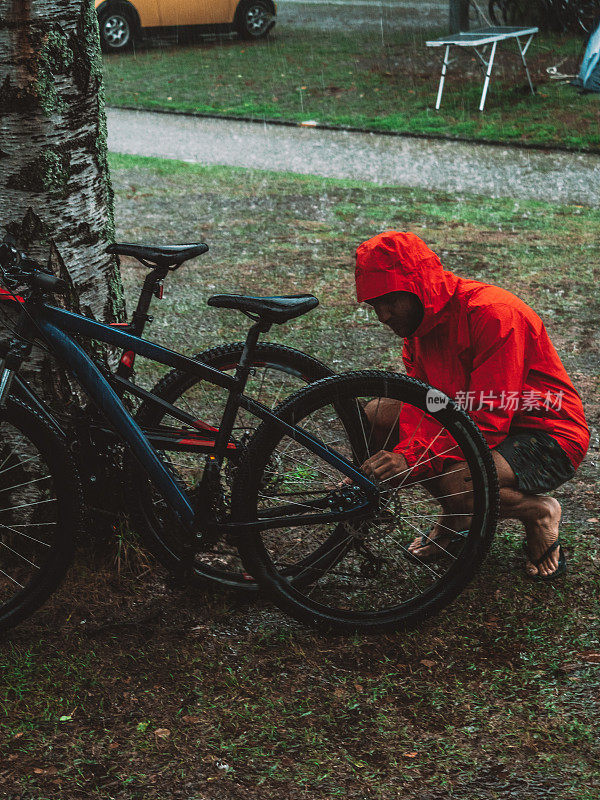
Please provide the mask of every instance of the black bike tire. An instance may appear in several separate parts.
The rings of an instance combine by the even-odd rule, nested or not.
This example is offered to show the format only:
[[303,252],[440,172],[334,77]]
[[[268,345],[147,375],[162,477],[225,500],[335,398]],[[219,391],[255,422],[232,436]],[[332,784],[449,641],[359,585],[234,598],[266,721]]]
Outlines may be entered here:
[[[450,577],[444,585],[425,592],[422,603],[415,604],[412,600],[404,611],[382,612],[342,612],[338,609],[333,610],[306,597],[276,570],[262,542],[260,532],[241,535],[238,546],[246,567],[277,606],[302,623],[314,627],[323,627],[342,634],[387,632],[414,627],[446,606],[465,588],[480,566],[491,544],[497,519],[499,502],[497,474],[490,450],[473,420],[453,401],[437,416],[461,445],[464,454],[478,465],[478,475],[473,478],[478,490],[477,501],[484,504],[480,529],[468,537],[472,542],[462,552],[460,569],[453,567],[449,572]],[[323,406],[331,406],[332,398],[364,395],[377,396],[384,395],[393,383],[399,397],[422,409],[426,409],[426,396],[431,387],[417,380],[393,373],[367,371],[345,374],[326,379],[299,391],[278,407],[276,414],[289,424],[298,424],[308,414]],[[282,436],[281,428],[271,423],[262,423],[251,441],[239,468],[233,496],[233,519],[238,523],[256,520],[257,494],[263,471]]]
[[585,8],[578,6],[574,12],[578,28],[578,32],[583,34],[588,35],[597,27],[600,22],[600,2],[597,0],[588,0]]
[[[173,574],[181,573],[182,560],[173,547],[173,543],[167,540],[165,532],[157,525],[148,512],[148,505],[141,493],[147,488],[140,480],[139,466],[131,459],[127,470],[130,502],[129,511],[133,526],[143,543],[160,564]],[[321,362],[302,352],[282,345],[267,343],[258,343],[254,357],[254,364],[264,363],[282,366],[300,376],[308,383],[333,375],[332,371]],[[172,370],[160,380],[152,390],[153,394],[171,403],[175,403],[180,396],[200,380],[181,370]],[[187,578],[192,585],[204,586],[216,583],[236,591],[255,595],[259,586],[246,575],[236,580],[231,577],[221,577],[212,570],[205,572],[195,569]],[[215,347],[193,357],[209,365],[220,369],[237,364],[244,348],[244,341]],[[142,428],[154,424],[159,410],[150,403],[142,403],[135,417]]]
[[8,602],[0,606],[0,630],[11,628],[34,613],[57,588],[64,578],[73,557],[74,544],[81,518],[82,500],[82,490],[75,465],[63,440],[39,414],[17,399],[9,398],[5,409],[0,412],[0,419],[9,422],[33,443],[49,468],[58,504],[58,521],[49,556],[38,574]]

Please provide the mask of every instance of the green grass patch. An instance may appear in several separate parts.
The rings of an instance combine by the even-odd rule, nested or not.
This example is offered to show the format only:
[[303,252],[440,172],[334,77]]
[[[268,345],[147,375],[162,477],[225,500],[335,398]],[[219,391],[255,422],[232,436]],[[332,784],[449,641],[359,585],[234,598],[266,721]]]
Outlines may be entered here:
[[[117,551],[104,557],[81,554],[65,585],[38,614],[2,641],[0,797],[144,800],[219,798],[335,798],[502,800],[517,796],[590,800],[600,793],[600,664],[600,547],[594,520],[598,516],[597,448],[573,479],[556,493],[563,506],[563,532],[571,570],[565,583],[534,585],[524,579],[519,549],[522,533],[516,524],[501,524],[491,553],[472,586],[443,615],[415,632],[368,639],[317,636],[291,622],[264,602],[248,604],[218,592],[166,589],[159,569],[116,568]],[[241,337],[248,327],[245,316],[206,307],[207,296],[220,291],[261,293],[313,291],[323,301],[317,310],[271,332],[270,337],[311,352],[338,368],[399,366],[400,343],[353,301],[353,253],[358,243],[385,228],[414,230],[438,252],[449,270],[500,285],[518,294],[540,313],[583,398],[591,426],[599,427],[598,271],[593,256],[600,231],[600,210],[381,187],[363,183],[201,166],[125,156],[111,156],[119,239],[152,243],[207,240],[211,252],[168,276],[164,301],[154,303],[148,337],[189,353]],[[146,271],[135,261],[123,259],[123,274],[130,307]]]
[[270,39],[255,44],[233,40],[205,40],[195,44],[162,47],[147,45],[134,53],[104,57],[107,102],[113,105],[244,117],[316,122],[376,130],[470,138],[505,142],[564,146],[577,149],[600,148],[600,97],[593,95],[580,96],[570,87],[550,79],[545,69],[556,64],[565,73],[577,73],[583,52],[581,40],[544,34],[536,38],[527,56],[538,94],[530,96],[517,48],[511,42],[500,47],[485,112],[478,111],[482,85],[481,69],[473,53],[458,52],[458,62],[451,67],[440,112],[434,110],[442,50],[424,47],[425,35],[389,34],[385,37],[365,31],[333,33],[278,27]]

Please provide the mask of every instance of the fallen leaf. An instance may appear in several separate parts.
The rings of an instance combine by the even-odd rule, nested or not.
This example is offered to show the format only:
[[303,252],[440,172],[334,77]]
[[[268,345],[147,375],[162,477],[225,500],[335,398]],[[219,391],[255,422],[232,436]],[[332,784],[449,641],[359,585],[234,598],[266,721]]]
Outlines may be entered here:
[[200,722],[200,718],[197,716],[189,715],[185,715],[181,718],[184,722],[192,724],[196,724]]
[[154,731],[155,738],[159,739],[164,739],[162,740],[169,738],[171,734],[170,730],[165,728],[159,728]]
[[599,519],[594,517],[595,518],[591,518],[587,519],[587,522],[592,523],[599,523],[600,521]]
[[434,667],[436,664],[436,662],[432,660],[424,659],[419,662],[423,665],[430,668]]

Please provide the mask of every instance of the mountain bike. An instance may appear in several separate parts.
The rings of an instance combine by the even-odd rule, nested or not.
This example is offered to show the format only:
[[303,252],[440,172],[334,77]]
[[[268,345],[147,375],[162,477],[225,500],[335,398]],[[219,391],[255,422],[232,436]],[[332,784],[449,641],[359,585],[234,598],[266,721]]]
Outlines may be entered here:
[[[69,434],[18,372],[38,341],[55,355],[107,421],[106,430],[125,447],[137,505],[161,507],[150,511],[164,527],[173,522],[178,530],[173,569],[185,581],[221,542],[237,548],[244,568],[281,608],[305,623],[346,633],[386,631],[413,626],[442,609],[460,593],[480,566],[493,537],[498,505],[497,477],[490,452],[473,421],[452,399],[416,380],[392,373],[368,371],[323,378],[292,395],[272,410],[245,392],[262,333],[310,312],[319,302],[311,295],[255,297],[221,294],[208,299],[209,306],[240,311],[253,319],[233,375],[145,339],[128,330],[100,322],[49,303],[49,295],[64,293],[67,285],[7,244],[0,246],[0,273],[9,291],[20,289],[19,316],[3,358],[0,378],[0,627],[9,627],[35,611],[62,581],[73,552],[73,540],[81,515],[81,481],[69,445]],[[190,382],[211,385],[225,398],[217,425],[109,370],[79,343],[85,337],[176,369]],[[419,442],[417,461],[390,480],[378,483],[368,471],[367,459],[395,439],[402,445]],[[167,248],[114,247],[124,255],[124,249],[163,269],[174,267],[206,248],[201,244]],[[142,428],[122,400],[127,392],[158,409],[159,424]],[[460,518],[459,544],[448,550],[426,531],[435,523],[443,529]],[[440,552],[433,564],[410,554],[408,545],[416,535],[429,539]],[[239,412],[249,414],[261,422],[248,442],[235,431]],[[452,459],[452,469],[424,478],[421,471],[441,458]],[[445,481],[451,472],[460,472],[463,490],[447,493]],[[395,410],[382,437],[379,410],[386,406]],[[228,564],[218,562],[216,568],[222,576]]]
[[[149,482],[141,480],[136,465],[128,454],[123,453],[101,414],[89,407],[81,414],[76,408],[66,415],[44,406],[44,415],[52,418],[57,429],[68,434],[81,482],[85,508],[92,525],[108,514],[110,525],[119,510],[125,510],[144,545],[168,571],[178,572],[182,557],[182,541],[185,534],[160,495],[155,492]],[[147,393],[138,385],[134,391],[140,402],[134,418],[144,430],[152,430],[155,437],[181,438],[179,462],[208,453],[214,445],[214,434],[224,409],[224,395],[221,389],[185,371],[172,369]],[[245,391],[256,400],[272,407],[303,385],[333,375],[332,371],[316,359],[295,349],[278,344],[259,342],[254,350]],[[208,252],[208,245],[203,243],[189,247],[148,247],[130,244],[114,244],[107,249],[111,254],[134,257],[149,269],[130,322],[110,324],[121,331],[142,338],[152,318],[148,313],[153,299],[162,299],[165,278],[187,261]],[[193,570],[188,570],[186,578],[189,583],[201,586],[209,580],[247,594],[255,593],[258,587],[243,567],[235,547],[222,542],[197,554]],[[194,359],[229,374],[234,373],[244,349],[244,341],[214,347],[195,355]],[[122,398],[134,378],[136,352],[126,348],[121,352],[117,367],[106,376],[115,392]],[[237,456],[255,429],[258,421],[241,410],[236,421]],[[17,374],[12,387],[13,394],[35,408],[43,402]],[[24,299],[6,289],[0,289],[0,307],[13,308]],[[226,480],[231,483],[235,460],[230,452]],[[168,413],[173,404],[179,406],[179,416],[174,418]],[[115,471],[115,463],[124,462],[123,472]],[[164,404],[148,401],[149,396],[163,400]]]

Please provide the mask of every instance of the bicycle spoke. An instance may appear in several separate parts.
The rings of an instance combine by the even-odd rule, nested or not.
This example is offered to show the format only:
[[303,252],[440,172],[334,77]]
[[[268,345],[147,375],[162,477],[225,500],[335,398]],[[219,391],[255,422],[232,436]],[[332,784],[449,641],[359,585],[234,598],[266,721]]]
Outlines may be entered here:
[[6,469],[0,471],[0,474],[3,474],[17,467],[22,467],[27,464],[35,460],[35,456],[26,459],[22,459],[17,463]]
[[25,589],[24,585],[19,582],[0,568],[0,574],[4,575],[7,578],[21,589]]
[[11,511],[23,508],[26,508],[47,503],[55,502],[57,498],[50,498],[52,499],[47,499],[21,505],[15,506],[8,508],[0,508],[0,513]]
[[8,487],[4,487],[0,486],[0,492],[4,492],[9,491],[36,483],[48,479],[52,476],[47,475],[42,477]]
[[[17,526],[16,524],[13,526],[9,526],[5,524],[0,522],[0,527],[7,529],[19,536],[30,540],[45,547],[50,548],[51,545],[36,538],[24,533],[20,531],[14,530]],[[51,524],[56,526],[56,523],[38,523],[41,524]]]
[[0,539],[0,546],[5,548],[12,552],[27,563],[34,567],[35,569],[39,569],[39,566],[34,563],[28,559],[22,554],[17,551],[13,548],[8,545]]

